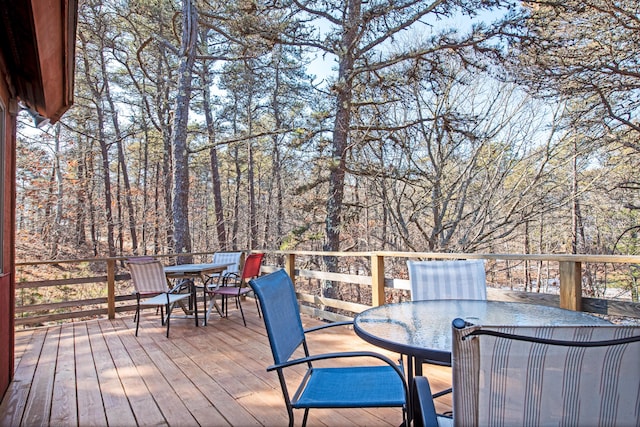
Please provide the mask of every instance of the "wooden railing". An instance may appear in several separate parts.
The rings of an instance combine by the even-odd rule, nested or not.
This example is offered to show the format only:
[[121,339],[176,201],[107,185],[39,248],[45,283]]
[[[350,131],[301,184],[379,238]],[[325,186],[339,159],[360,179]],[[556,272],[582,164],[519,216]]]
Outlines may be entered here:
[[[583,264],[614,265],[628,268],[633,265],[640,264],[640,256],[481,254],[427,253],[401,252],[360,252],[356,253],[301,251],[267,251],[267,261],[263,267],[263,272],[269,272],[283,267],[297,282],[336,282],[371,287],[371,296],[364,301],[345,301],[299,290],[298,297],[302,304],[302,312],[330,320],[345,319],[371,306],[376,306],[388,302],[391,289],[408,294],[409,284],[406,274],[405,259],[484,259],[488,262],[511,262],[522,263],[541,262],[557,264],[553,269],[559,275],[559,291],[556,295],[488,287],[488,298],[493,300],[518,301],[549,305],[606,315],[640,318],[640,304],[636,302],[602,298],[588,298],[583,296]],[[88,259],[23,262],[17,263],[16,303],[16,326],[38,325],[49,322],[105,316],[115,319],[116,313],[134,310],[132,288],[128,284],[129,274],[122,266],[123,258],[104,258],[100,259]],[[58,298],[53,301],[26,301],[38,299],[24,296],[37,289],[52,289],[74,291],[92,283],[101,295],[88,298]],[[39,269],[46,270],[72,268],[74,272],[84,265],[93,265],[92,271],[99,271],[105,274],[80,277],[67,273],[70,277],[42,280],[26,280],[26,276],[35,276]],[[356,273],[324,272],[319,270],[320,261],[326,257],[335,257],[339,260],[357,260],[362,270]],[[203,262],[211,258],[211,253],[195,253],[194,258]],[[158,256],[170,265],[174,255]],[[404,277],[388,277],[388,270],[392,270]],[[316,268],[307,268],[308,263]],[[385,269],[386,264],[394,267]]]

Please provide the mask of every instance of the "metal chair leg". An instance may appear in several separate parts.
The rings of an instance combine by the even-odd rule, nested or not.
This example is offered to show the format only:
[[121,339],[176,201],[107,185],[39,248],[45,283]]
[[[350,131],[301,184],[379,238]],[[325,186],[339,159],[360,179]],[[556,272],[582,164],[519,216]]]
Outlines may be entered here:
[[236,299],[236,303],[240,310],[244,326],[246,327],[247,326],[240,300],[240,296],[237,296]]
[[136,329],[135,336],[138,336],[139,325],[140,317],[140,311],[139,296],[138,298],[138,302],[136,308],[136,313],[134,317],[136,318]]
[[171,307],[170,303],[166,305],[167,315],[166,322],[167,328],[166,337],[169,338],[170,319]]

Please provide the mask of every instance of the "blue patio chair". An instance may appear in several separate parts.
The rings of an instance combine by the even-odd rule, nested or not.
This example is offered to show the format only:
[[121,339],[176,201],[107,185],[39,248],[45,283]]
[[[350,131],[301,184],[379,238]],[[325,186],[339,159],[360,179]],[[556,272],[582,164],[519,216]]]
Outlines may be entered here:
[[419,376],[414,379],[415,426],[461,425],[466,426],[503,425],[588,425],[637,426],[640,420],[640,326],[555,326],[541,327],[509,326],[476,326],[455,318],[452,328],[453,406],[453,419],[436,415],[427,379]]
[[[297,298],[292,281],[284,270],[279,270],[270,274],[254,279],[249,282],[259,300],[275,364],[268,367],[266,371],[277,371],[289,417],[289,427],[294,425],[294,409],[304,409],[303,427],[307,423],[309,408],[402,407],[403,420],[406,420],[406,408],[408,392],[401,367],[388,358],[377,353],[365,351],[309,355],[305,334],[333,326],[349,324],[352,322],[342,322],[324,325],[306,330],[302,326]],[[322,360],[363,357],[378,359],[378,363],[370,366],[334,367],[314,367],[313,362]],[[288,391],[285,373],[289,367],[304,365],[308,369],[295,393],[291,396]],[[304,357],[292,358],[294,354],[301,346],[304,352]],[[299,370],[293,369],[293,375],[299,375]]]

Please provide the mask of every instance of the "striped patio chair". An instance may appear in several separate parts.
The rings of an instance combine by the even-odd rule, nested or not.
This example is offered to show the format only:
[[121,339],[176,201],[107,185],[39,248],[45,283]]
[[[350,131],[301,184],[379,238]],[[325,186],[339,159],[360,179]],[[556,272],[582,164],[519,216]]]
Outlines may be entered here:
[[[413,301],[428,300],[447,300],[451,299],[486,300],[486,277],[484,260],[446,260],[444,261],[407,261],[411,288],[411,296]],[[450,393],[453,389],[449,388],[437,392],[432,396],[436,398]],[[418,365],[424,361],[416,360],[416,372],[420,373],[421,369]]]
[[[166,277],[163,266],[160,261],[139,258],[129,260],[125,263],[130,272],[132,281],[134,285],[137,304],[135,316],[136,322],[136,330],[135,335],[138,335],[141,307],[147,306],[160,307],[162,325],[167,325],[166,336],[169,337],[170,321],[170,316],[174,305],[178,302],[182,301],[191,297],[190,286],[185,280],[171,290],[169,284]],[[166,318],[164,313],[166,309]],[[190,292],[184,293],[185,290]]]
[[416,386],[416,426],[453,424],[457,426],[516,425],[564,425],[637,426],[640,422],[640,326],[553,326],[549,327],[477,326],[456,318],[453,323],[453,420],[436,416],[428,390],[424,387],[425,377],[415,378],[420,385]]
[[207,282],[209,288],[214,288],[217,284],[222,284],[223,279],[233,274],[238,274],[242,262],[243,252],[217,252],[213,255],[211,263],[218,264],[232,263],[221,273],[217,273],[209,276],[209,280]]
[[450,260],[445,261],[407,261],[411,288],[411,297],[413,301],[424,300],[459,299],[486,300],[486,277],[484,260]]

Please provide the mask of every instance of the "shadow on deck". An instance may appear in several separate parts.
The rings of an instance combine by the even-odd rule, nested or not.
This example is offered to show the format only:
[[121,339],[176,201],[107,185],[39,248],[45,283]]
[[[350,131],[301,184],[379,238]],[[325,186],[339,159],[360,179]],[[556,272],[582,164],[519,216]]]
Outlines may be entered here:
[[[192,426],[281,426],[289,423],[277,376],[274,372],[266,372],[266,367],[273,362],[263,323],[252,301],[244,304],[247,327],[243,327],[239,312],[232,309],[224,320],[213,313],[208,326],[195,328],[193,320],[172,318],[170,339],[165,338],[165,330],[152,310],[145,310],[141,321],[139,336],[135,337],[135,324],[132,316],[72,323],[16,332],[16,352],[15,377],[0,406],[0,426],[44,426],[99,425],[121,426],[144,425]],[[400,425],[402,421],[401,411],[396,408],[369,409],[311,410],[308,426]],[[398,360],[398,355],[372,346],[358,338],[349,327],[340,327],[309,335],[310,352],[325,352],[359,350],[374,350]],[[427,372],[434,390],[443,389],[451,382],[448,368],[430,367]],[[304,327],[320,324],[318,320],[303,315]],[[437,407],[438,411],[449,411],[448,401]],[[301,424],[302,411],[296,411],[296,426]]]

